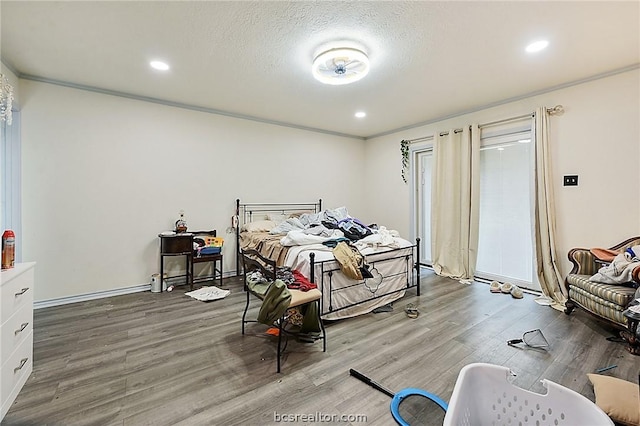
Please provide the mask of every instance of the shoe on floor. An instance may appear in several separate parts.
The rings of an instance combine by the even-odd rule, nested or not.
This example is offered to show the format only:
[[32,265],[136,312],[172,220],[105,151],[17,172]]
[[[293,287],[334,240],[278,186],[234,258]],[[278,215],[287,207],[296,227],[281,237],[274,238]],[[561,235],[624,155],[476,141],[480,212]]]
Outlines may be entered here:
[[490,292],[493,293],[500,293],[501,291],[501,284],[497,281],[492,281],[490,285]]
[[419,316],[419,312],[416,306],[410,303],[405,308],[405,312],[408,318],[414,319],[418,317]]
[[510,293],[514,286],[511,283],[505,282],[500,287],[501,292],[506,294]]
[[516,298],[517,299],[522,299],[523,297],[523,292],[518,286],[514,285],[512,288],[510,294],[511,292],[512,297]]

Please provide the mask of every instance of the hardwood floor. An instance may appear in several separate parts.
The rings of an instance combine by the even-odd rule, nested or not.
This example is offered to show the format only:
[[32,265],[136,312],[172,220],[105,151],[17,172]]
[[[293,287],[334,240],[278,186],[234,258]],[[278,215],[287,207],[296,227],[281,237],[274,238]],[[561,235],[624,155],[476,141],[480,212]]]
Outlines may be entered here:
[[[327,323],[328,351],[323,354],[320,341],[312,345],[290,341],[280,374],[275,373],[275,338],[265,334],[265,325],[248,324],[249,335],[241,336],[240,323],[245,300],[240,281],[232,277],[224,283],[231,293],[226,299],[205,303],[185,296],[186,287],[167,293],[139,293],[37,310],[34,319],[34,368],[31,376],[1,424],[6,425],[256,425],[275,424],[276,414],[303,414],[320,412],[329,415],[364,415],[369,426],[394,424],[389,409],[390,397],[349,376],[350,367],[360,371],[393,391],[418,386],[449,401],[460,368],[472,362],[485,362],[508,366],[517,374],[515,385],[543,394],[543,377],[572,389],[594,400],[593,389],[585,374],[613,364],[618,365],[604,374],[635,382],[640,368],[640,357],[627,353],[624,344],[605,340],[615,332],[579,309],[570,316],[535,303],[531,294],[518,301],[509,295],[490,293],[486,284],[465,285],[426,273],[420,298],[412,291],[395,303],[392,311]],[[506,340],[520,338],[525,331],[540,328],[552,347],[547,351],[506,346]],[[402,310],[407,303],[417,304],[421,313],[417,319],[409,319]],[[258,304],[254,302],[250,314],[256,315]]]

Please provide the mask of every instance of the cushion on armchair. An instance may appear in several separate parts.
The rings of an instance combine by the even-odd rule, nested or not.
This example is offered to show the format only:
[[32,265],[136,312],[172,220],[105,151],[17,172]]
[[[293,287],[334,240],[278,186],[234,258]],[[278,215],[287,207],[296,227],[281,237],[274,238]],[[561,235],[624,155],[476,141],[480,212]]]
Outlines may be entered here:
[[590,275],[584,275],[570,274],[566,280],[569,290],[569,299],[575,302],[580,306],[595,314],[611,321],[623,327],[626,327],[626,319],[622,313],[629,304],[634,298],[635,291],[634,287],[599,283],[590,281]]

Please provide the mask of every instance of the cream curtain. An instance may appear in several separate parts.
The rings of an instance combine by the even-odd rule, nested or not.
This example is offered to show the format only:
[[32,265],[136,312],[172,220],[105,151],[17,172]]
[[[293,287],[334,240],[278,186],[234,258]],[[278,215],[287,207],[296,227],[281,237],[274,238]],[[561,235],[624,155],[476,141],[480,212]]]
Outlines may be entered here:
[[478,124],[466,127],[457,133],[452,129],[446,134],[438,134],[434,139],[433,155],[434,161],[432,172],[432,194],[431,207],[432,211],[431,232],[431,241],[433,268],[437,274],[459,280],[464,283],[469,283],[473,280],[477,256],[479,216],[479,169],[480,135]]
[[535,177],[534,181],[535,189],[535,218],[534,237],[536,254],[537,274],[544,297],[553,308],[563,311],[567,297],[565,288],[557,265],[556,256],[555,209],[553,195],[553,186],[549,150],[549,114],[546,108],[536,108],[535,117]]

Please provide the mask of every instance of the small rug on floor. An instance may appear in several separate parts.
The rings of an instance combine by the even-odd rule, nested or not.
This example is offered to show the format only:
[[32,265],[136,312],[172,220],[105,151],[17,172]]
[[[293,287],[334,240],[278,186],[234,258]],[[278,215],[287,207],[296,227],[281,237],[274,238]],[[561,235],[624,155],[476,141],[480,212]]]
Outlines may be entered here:
[[214,300],[221,299],[227,296],[231,292],[228,290],[224,290],[219,288],[215,286],[204,286],[197,290],[186,292],[185,295],[189,296],[197,300],[202,301],[209,301]]

